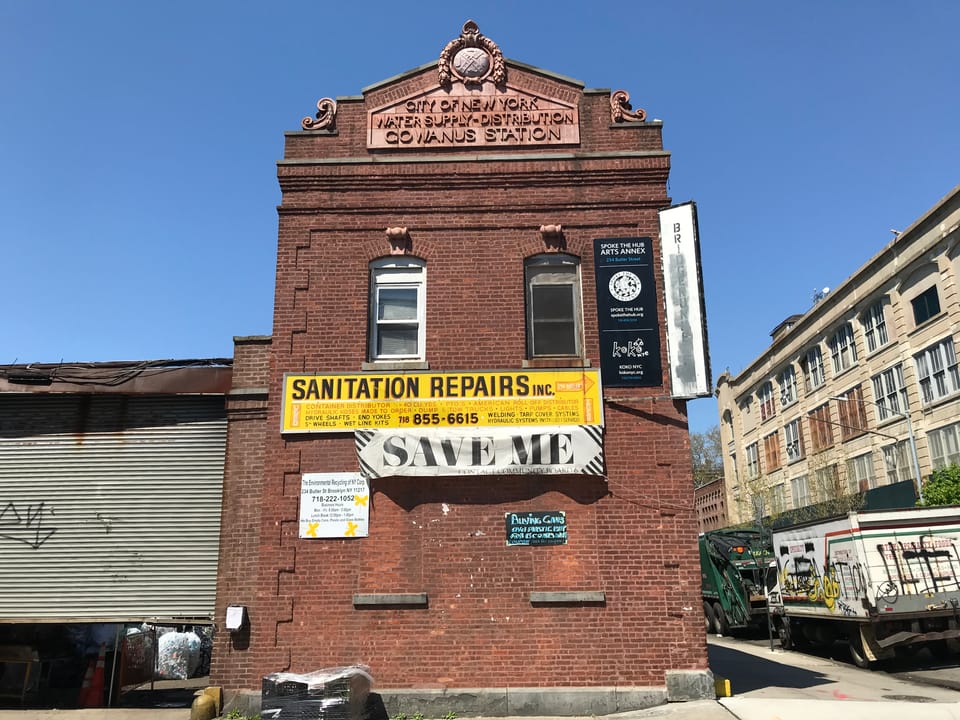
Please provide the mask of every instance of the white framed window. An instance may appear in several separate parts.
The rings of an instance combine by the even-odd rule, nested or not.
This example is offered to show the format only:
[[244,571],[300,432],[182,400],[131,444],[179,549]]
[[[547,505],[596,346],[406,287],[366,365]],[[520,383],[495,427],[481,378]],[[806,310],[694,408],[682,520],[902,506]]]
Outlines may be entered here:
[[780,390],[780,401],[781,407],[789,406],[797,401],[797,391],[796,374],[793,365],[789,365],[782,370],[778,377],[778,382]]
[[784,437],[786,453],[788,462],[798,460],[804,456],[804,449],[801,432],[800,419],[796,419],[784,426]]
[[810,506],[811,500],[807,474],[791,479],[791,491],[793,499],[793,504],[794,508],[800,508]]
[[761,421],[764,421],[772,417],[775,413],[775,404],[773,392],[773,383],[767,380],[760,388],[757,394],[758,399],[758,403],[760,407]]
[[954,394],[960,390],[960,371],[957,366],[957,361],[952,336],[916,354],[915,359],[917,372],[923,403],[928,404]]
[[861,318],[861,322],[864,332],[865,340],[868,352],[872,352],[886,344],[888,341],[888,337],[884,312],[884,302],[878,301],[864,312]]
[[952,464],[960,464],[960,423],[955,423],[930,431],[927,435],[932,464],[935,469],[943,468]]
[[771,488],[771,508],[772,512],[777,513],[783,512],[785,508],[784,487],[784,483],[779,483]]
[[838,467],[835,463],[828,466],[816,469],[814,475],[818,497],[820,501],[825,501],[835,499],[846,494],[840,486]]
[[829,342],[834,373],[837,374],[847,369],[857,362],[857,357],[852,326],[850,323],[846,323],[838,329],[836,333],[832,336]]
[[895,417],[908,412],[908,404],[906,388],[904,382],[902,364],[898,363],[880,373],[872,378],[873,391],[878,419],[881,422],[891,417]]
[[847,477],[849,488],[851,493],[856,493],[868,489],[872,489],[877,486],[877,482],[873,465],[873,455],[871,451],[865,454],[847,460],[846,465]]
[[568,254],[553,253],[534,256],[525,260],[526,303],[527,317],[527,350],[528,358],[581,356],[582,352],[582,309],[579,259]]
[[801,361],[801,365],[804,376],[806,390],[809,392],[823,385],[825,380],[823,366],[822,354],[819,346],[815,346],[807,351]]
[[909,440],[902,440],[887,446],[883,448],[888,484],[914,479]]
[[747,479],[754,479],[760,476],[760,468],[758,448],[758,443],[753,443],[745,447]]
[[426,264],[420,259],[394,257],[371,262],[370,313],[370,345],[368,354],[371,361],[425,361],[425,332]]

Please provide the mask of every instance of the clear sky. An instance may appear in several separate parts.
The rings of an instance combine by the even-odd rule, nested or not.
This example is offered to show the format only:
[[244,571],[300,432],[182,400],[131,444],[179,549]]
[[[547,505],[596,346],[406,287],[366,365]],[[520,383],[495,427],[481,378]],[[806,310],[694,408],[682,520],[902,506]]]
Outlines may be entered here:
[[[740,371],[769,344],[769,332],[788,315],[809,310],[814,289],[836,285],[960,182],[960,60],[957,53],[960,4],[954,0],[727,0],[648,0],[433,2],[303,2],[73,0],[0,0],[0,299],[3,309],[0,363],[230,357],[233,336],[271,333],[278,193],[275,163],[282,155],[284,130],[296,130],[322,96],[359,95],[362,88],[434,60],[471,18],[507,57],[580,80],[589,88],[625,89],[634,105],[664,122],[664,145],[673,153],[670,193],[674,202],[698,202],[713,374]],[[701,431],[717,423],[715,402],[699,399],[690,404],[691,430]]]

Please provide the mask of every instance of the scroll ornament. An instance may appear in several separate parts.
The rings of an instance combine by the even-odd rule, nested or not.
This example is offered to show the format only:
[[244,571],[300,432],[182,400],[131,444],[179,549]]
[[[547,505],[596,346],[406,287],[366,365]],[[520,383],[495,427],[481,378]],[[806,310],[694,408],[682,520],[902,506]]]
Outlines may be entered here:
[[646,118],[646,110],[640,109],[633,111],[629,99],[629,94],[623,90],[617,90],[612,93],[610,98],[611,110],[611,120],[613,123],[632,122],[643,122]]
[[321,98],[317,103],[318,112],[315,119],[308,116],[303,118],[302,123],[303,130],[310,130],[333,129],[335,122],[337,105],[335,101],[330,98]]

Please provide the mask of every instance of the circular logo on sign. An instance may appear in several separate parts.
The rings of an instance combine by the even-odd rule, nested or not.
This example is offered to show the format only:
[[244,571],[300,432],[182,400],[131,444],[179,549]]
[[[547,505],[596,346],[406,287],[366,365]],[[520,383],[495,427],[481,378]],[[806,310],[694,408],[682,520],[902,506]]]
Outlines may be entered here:
[[489,71],[491,66],[491,59],[487,52],[480,48],[476,47],[468,47],[457,52],[453,59],[453,64],[454,68],[462,77],[475,79],[475,78],[484,78]]
[[625,302],[630,301],[638,297],[641,291],[641,284],[640,280],[634,273],[627,271],[621,271],[613,275],[609,283],[609,291],[616,299]]

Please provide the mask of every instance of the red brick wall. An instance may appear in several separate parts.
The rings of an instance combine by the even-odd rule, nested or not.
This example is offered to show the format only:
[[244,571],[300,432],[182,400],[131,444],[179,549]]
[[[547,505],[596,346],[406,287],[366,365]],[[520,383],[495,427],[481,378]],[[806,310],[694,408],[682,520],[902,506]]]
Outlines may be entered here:
[[[264,447],[267,398],[265,391],[269,382],[270,337],[235,338],[232,388],[226,399],[228,425],[222,506],[214,643],[211,664],[211,674],[221,686],[235,688],[257,686],[260,670],[253,666],[254,657],[248,652],[252,632],[262,631],[256,600],[259,565],[260,508],[264,471]],[[229,633],[224,626],[227,605],[245,605],[252,620],[241,632]]]
[[[408,226],[415,255],[427,260],[427,356],[432,370],[520,369],[525,356],[523,258],[546,250],[537,230],[543,224],[563,224],[567,252],[581,258],[586,353],[594,367],[599,364],[593,255],[593,238],[658,236],[657,210],[669,204],[666,189],[670,155],[662,152],[660,124],[611,125],[608,93],[589,93],[581,97],[581,147],[482,150],[457,159],[381,153],[387,161],[336,163],[331,158],[372,158],[365,144],[366,108],[360,100],[340,103],[336,133],[288,133],[285,159],[278,171],[282,190],[274,326],[261,488],[251,479],[244,493],[257,491],[260,536],[257,574],[246,579],[253,620],[248,647],[216,660],[215,681],[229,687],[258,688],[261,674],[281,670],[303,671],[357,662],[369,664],[380,687],[453,687],[665,685],[665,670],[706,668],[689,444],[684,402],[668,399],[669,387],[605,390],[605,447],[608,481],[584,476],[445,478],[385,478],[371,481],[370,537],[356,540],[298,540],[300,473],[357,470],[353,435],[280,437],[281,381],[284,372],[358,372],[366,355],[368,263],[390,253],[384,229]],[[504,511],[565,510],[569,544],[555,547],[506,547]],[[354,593],[427,592],[429,607],[408,609],[354,609]],[[531,591],[602,590],[606,603],[586,606],[532,606]],[[223,549],[225,555],[251,552],[247,536]],[[257,457],[243,471],[253,473]]]

